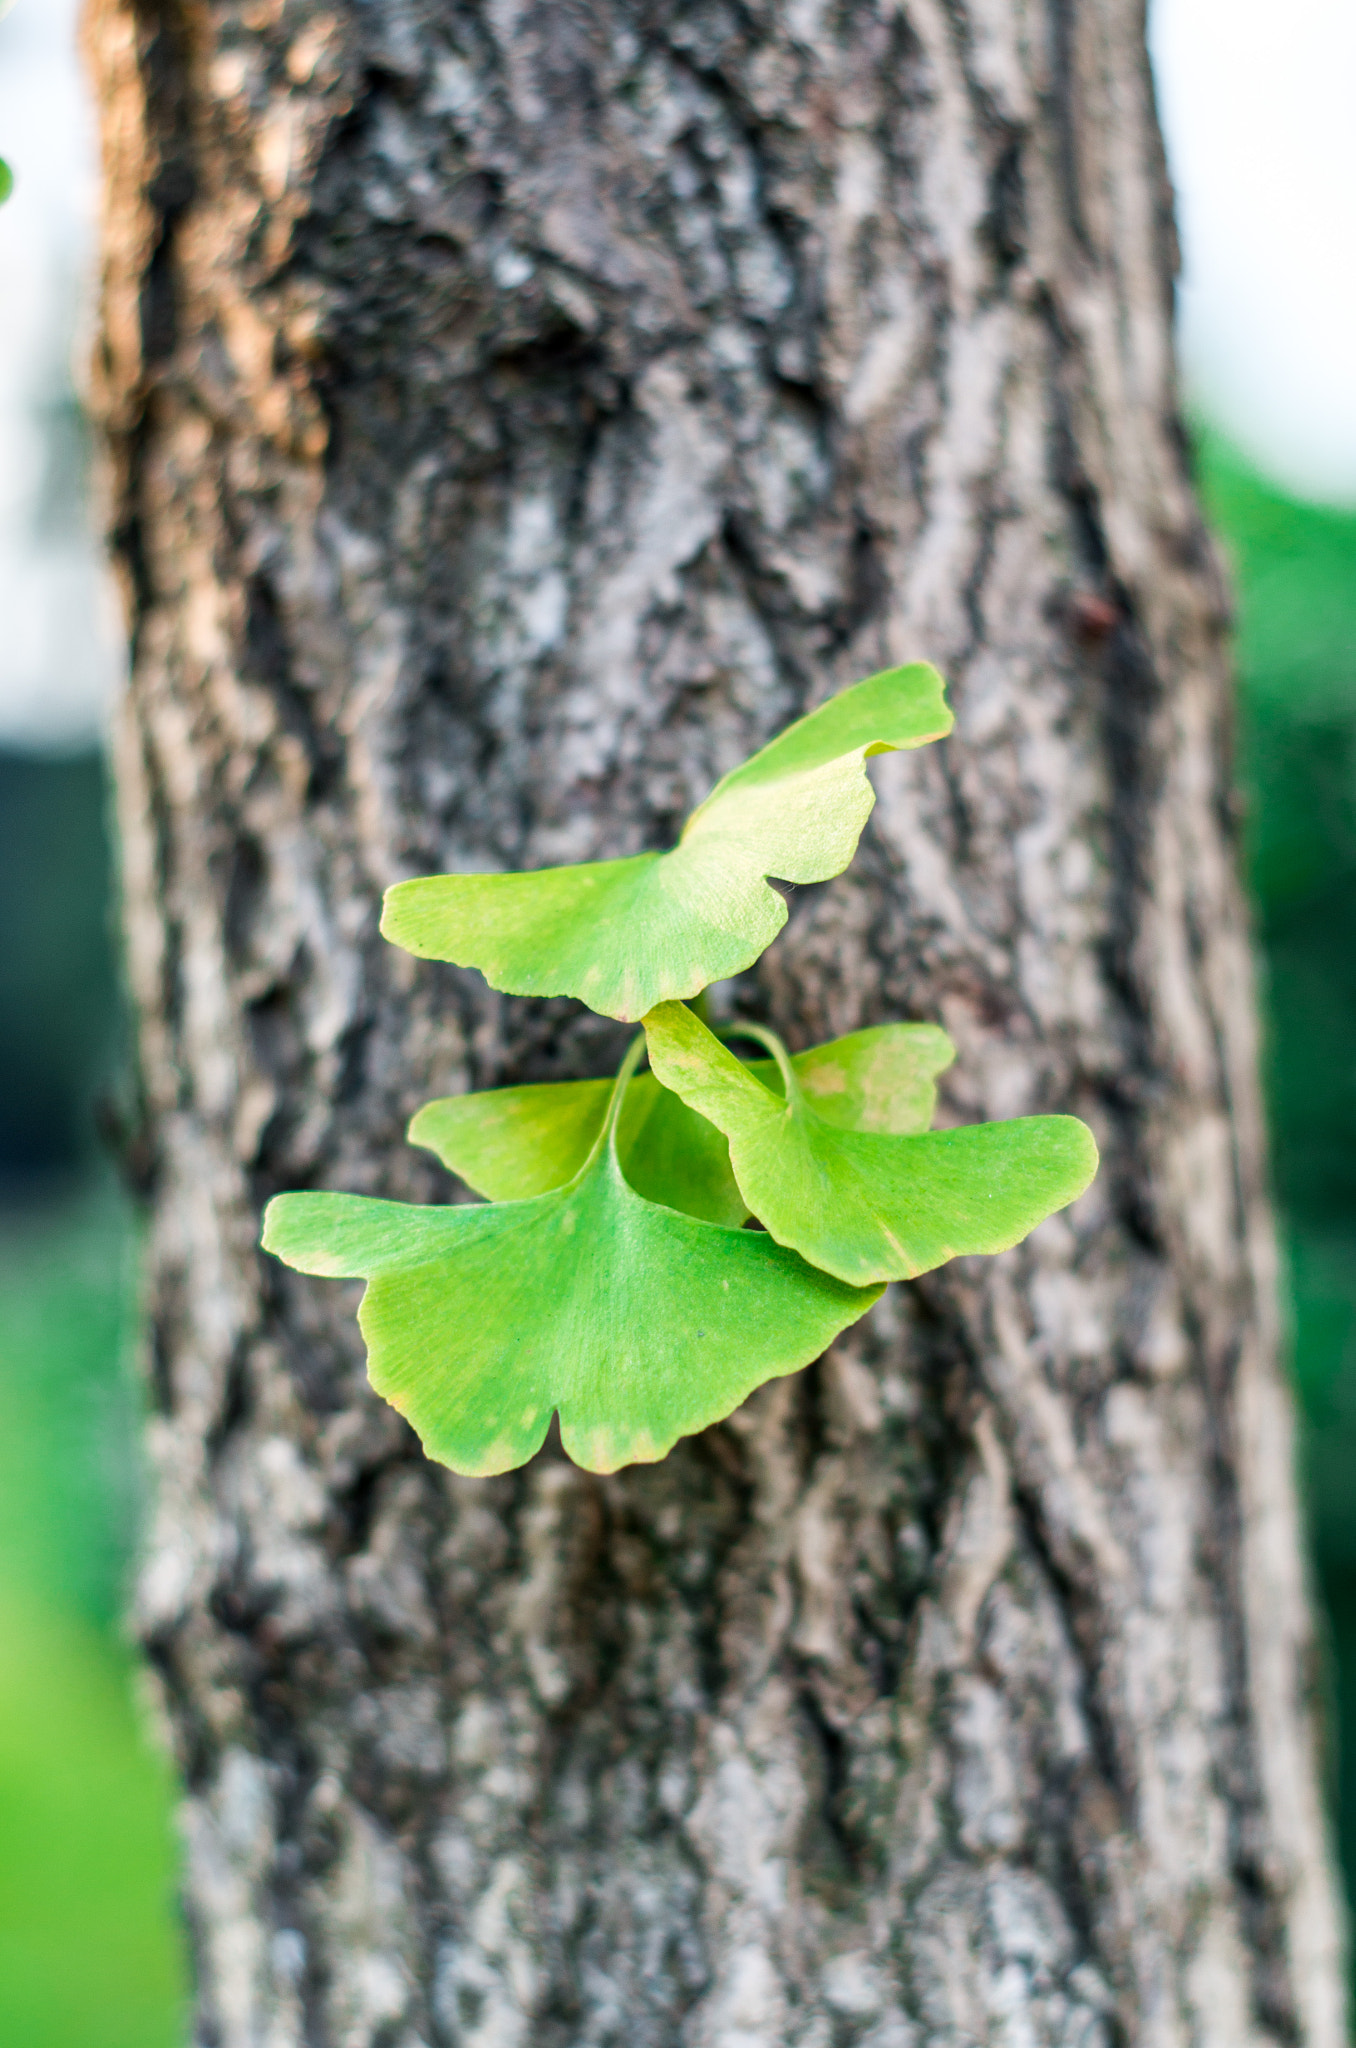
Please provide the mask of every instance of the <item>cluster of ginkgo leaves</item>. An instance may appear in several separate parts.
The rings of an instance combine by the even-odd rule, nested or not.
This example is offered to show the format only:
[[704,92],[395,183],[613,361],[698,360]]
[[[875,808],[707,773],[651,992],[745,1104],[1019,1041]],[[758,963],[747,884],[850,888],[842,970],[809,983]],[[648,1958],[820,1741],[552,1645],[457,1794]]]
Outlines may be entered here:
[[[887,1280],[912,1278],[957,1255],[1005,1250],[1089,1185],[1098,1159],[1090,1131],[1072,1116],[1041,1116],[932,1131],[936,1077],[955,1056],[944,1031],[926,1022],[869,1028],[792,1056],[773,1033],[749,1022],[714,1032],[687,1000],[753,964],[787,920],[787,901],[767,881],[822,882],[847,868],[874,801],[866,757],[942,738],[952,725],[938,672],[921,663],[876,675],[828,700],[719,782],[668,853],[526,873],[435,876],[402,883],[388,891],[381,930],[410,953],[481,970],[493,988],[520,996],[575,996],[601,1015],[643,1024],[614,1079],[510,1087],[427,1103],[408,1130],[485,1202],[419,1206],[337,1193],[284,1193],[265,1212],[264,1247],[302,1272],[368,1281],[359,1313],[374,1388],[412,1422],[429,1456],[468,1476],[501,1473],[530,1459],[557,1413],[565,1452],[595,1472],[662,1458],[678,1439],[725,1417],[763,1382],[806,1366],[878,1299]],[[740,1059],[728,1041],[759,1048],[759,1058]]]

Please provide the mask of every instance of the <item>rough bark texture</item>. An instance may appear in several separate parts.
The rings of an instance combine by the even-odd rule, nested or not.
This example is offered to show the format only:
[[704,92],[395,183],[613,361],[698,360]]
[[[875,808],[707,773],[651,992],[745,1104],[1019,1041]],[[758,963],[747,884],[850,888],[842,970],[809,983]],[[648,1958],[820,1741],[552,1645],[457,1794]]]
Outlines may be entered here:
[[[203,2048],[668,2048],[903,2048],[970,2043],[1207,2048],[1341,2042],[1340,1940],[1315,1767],[1313,1658],[1279,1373],[1246,926],[1234,870],[1224,598],[1188,484],[1169,340],[1174,244],[1137,0],[335,0],[96,0],[90,31],[110,169],[101,388],[135,658],[119,746],[129,924],[152,1144],[156,1518],[140,1608],[187,1782],[187,1882]],[[450,1478],[366,1390],[351,1290],[286,1274],[254,1248],[263,1199],[302,1184],[436,1198],[451,1188],[401,1134],[420,1101],[458,1087],[602,1071],[618,1033],[567,1004],[526,1005],[386,948],[376,933],[381,888],[430,868],[539,865],[660,846],[715,777],[832,687],[920,655],[949,672],[959,724],[950,743],[878,764],[879,808],[852,873],[795,901],[788,932],[727,998],[803,1042],[889,1017],[939,1018],[958,1040],[949,1119],[1071,1109],[1095,1125],[1106,1161],[1092,1193],[1016,1252],[899,1289],[833,1354],[655,1467],[590,1478],[549,1448],[527,1472],[487,1483]]]

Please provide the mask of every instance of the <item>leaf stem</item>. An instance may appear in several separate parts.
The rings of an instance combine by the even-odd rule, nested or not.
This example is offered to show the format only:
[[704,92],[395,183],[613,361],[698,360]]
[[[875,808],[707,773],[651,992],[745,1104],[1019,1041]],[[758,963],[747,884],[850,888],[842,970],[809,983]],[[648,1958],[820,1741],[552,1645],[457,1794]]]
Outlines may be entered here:
[[782,1040],[774,1033],[762,1026],[741,1021],[726,1027],[717,1034],[722,1040],[732,1037],[743,1037],[755,1041],[771,1054],[781,1073],[788,1104],[799,1096],[799,1084],[791,1064],[790,1057]]
[[634,1075],[647,1043],[643,1030],[632,1040],[615,1078],[602,1126],[586,1160],[580,1170],[581,1176],[595,1163],[605,1145],[614,1162],[619,1165],[616,1149],[616,1130],[627,1087]]

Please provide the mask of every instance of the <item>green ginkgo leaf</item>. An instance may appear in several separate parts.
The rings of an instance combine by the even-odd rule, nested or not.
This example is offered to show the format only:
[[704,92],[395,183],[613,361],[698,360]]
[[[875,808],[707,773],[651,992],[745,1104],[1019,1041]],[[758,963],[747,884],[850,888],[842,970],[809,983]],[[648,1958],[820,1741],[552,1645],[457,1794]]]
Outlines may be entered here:
[[[613,1084],[609,1079],[525,1085],[430,1101],[416,1114],[407,1131],[411,1142],[430,1150],[475,1191],[494,1201],[525,1200],[561,1186],[583,1166],[604,1123]],[[849,1129],[906,1132],[927,1129],[935,1106],[935,1078],[954,1058],[954,1048],[939,1027],[921,1024],[884,1026],[861,1031],[792,1057],[800,1084],[826,1120]],[[630,1185],[649,1200],[715,1222],[736,1226],[750,1213],[733,1175],[725,1135],[646,1072],[632,1080],[618,1117],[617,1150]],[[757,1060],[748,1070],[780,1093],[783,1083],[775,1060]]]
[[766,877],[799,884],[827,880],[848,866],[875,799],[864,764],[873,753],[921,746],[951,730],[942,677],[928,664],[916,664],[871,677],[827,701],[726,777],[688,820],[676,849],[626,859],[518,874],[443,875],[398,883],[387,892],[381,930],[389,940],[419,956],[478,968],[494,988],[522,996],[576,996],[598,1013],[633,1021],[665,999],[694,995],[714,981],[741,972],[759,957],[787,920],[787,904]]
[[[430,1150],[471,1188],[493,1201],[521,1201],[559,1188],[577,1173],[593,1149],[605,1121],[613,1086],[610,1079],[525,1085],[440,1099],[426,1104],[409,1124],[409,1141]],[[646,1199],[710,1221],[737,1227],[749,1213],[732,1175],[725,1136],[645,1072],[630,1082],[618,1117],[617,1150],[627,1180]]]
[[303,1272],[368,1280],[359,1314],[373,1387],[412,1422],[429,1456],[466,1475],[490,1475],[520,1466],[539,1449],[557,1412],[565,1451],[584,1468],[602,1472],[662,1458],[677,1440],[728,1415],[757,1385],[806,1365],[877,1299],[880,1289],[846,1287],[759,1232],[726,1228],[649,1203],[631,1188],[621,1170],[614,1133],[640,1040],[614,1086],[604,1126],[581,1170],[564,1187],[532,1199],[479,1206],[420,1207],[339,1194],[286,1194],[268,1204],[264,1247]]
[[803,1086],[778,1039],[752,1026],[747,1033],[771,1051],[782,1073],[783,1093],[769,1090],[682,1004],[659,1005],[645,1020],[651,1066],[662,1082],[727,1134],[735,1178],[751,1210],[773,1237],[828,1273],[853,1283],[914,1277],[958,1255],[1004,1251],[1087,1188],[1097,1167],[1097,1148],[1088,1128],[1072,1116],[1032,1117],[904,1136],[847,1129],[829,1121]]
[[0,205],[4,204],[11,195],[14,185],[14,179],[12,171],[6,160],[0,157]]

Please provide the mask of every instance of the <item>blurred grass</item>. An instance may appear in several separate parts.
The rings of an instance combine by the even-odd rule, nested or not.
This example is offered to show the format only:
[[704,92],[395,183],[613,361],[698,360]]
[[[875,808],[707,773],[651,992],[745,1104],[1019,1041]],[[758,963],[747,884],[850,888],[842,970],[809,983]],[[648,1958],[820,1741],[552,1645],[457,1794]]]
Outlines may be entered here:
[[111,1185],[95,1182],[68,1198],[0,1209],[0,2041],[18,2048],[173,2048],[182,2040],[182,1963],[174,1911],[175,1863],[169,1766],[152,1744],[136,1697],[132,1659],[118,1631],[133,1533],[138,1403],[125,1359],[134,1299],[134,1236],[129,1210]]
[[102,1634],[51,1601],[0,1590],[0,2026],[0,2038],[18,2048],[171,2048],[182,2039],[180,1968],[171,1919],[173,1864],[167,1819],[169,1790],[165,1765],[150,1752],[131,1697],[126,1661]]
[[1206,433],[1200,443],[1200,477],[1209,513],[1232,558],[1239,604],[1240,772],[1249,805],[1247,846],[1264,966],[1267,1090],[1271,1113],[1274,1167],[1288,1261],[1294,1373],[1301,1406],[1303,1491],[1331,1645],[1334,1787],[1340,1845],[1352,1907],[1356,1912],[1356,515],[1298,504],[1257,477],[1224,443]]

